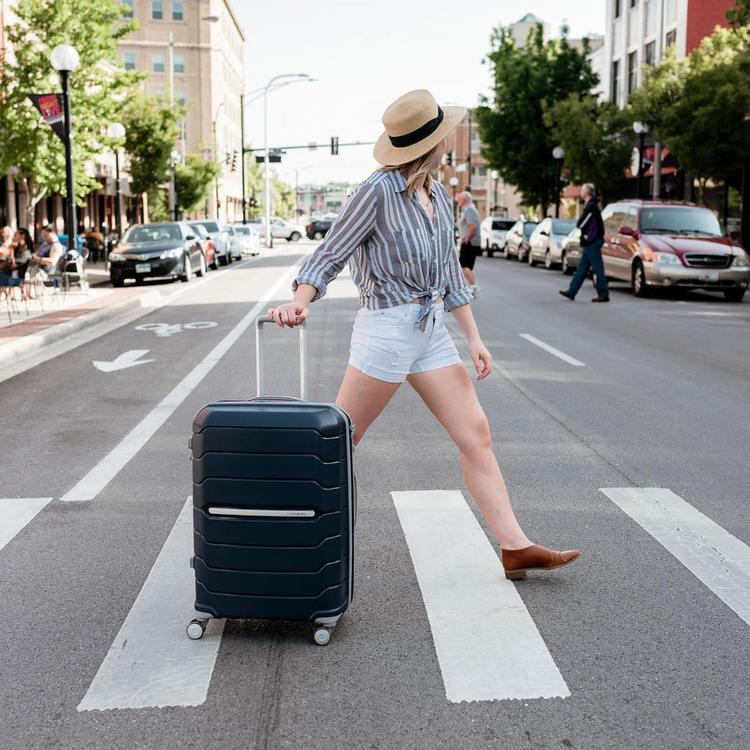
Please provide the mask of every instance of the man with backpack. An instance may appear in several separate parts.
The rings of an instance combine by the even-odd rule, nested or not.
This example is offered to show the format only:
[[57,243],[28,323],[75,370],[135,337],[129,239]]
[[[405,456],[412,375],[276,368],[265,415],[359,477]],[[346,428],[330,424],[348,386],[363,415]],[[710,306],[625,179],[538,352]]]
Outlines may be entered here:
[[597,297],[592,298],[592,302],[609,302],[608,286],[604,269],[601,251],[604,240],[604,229],[601,215],[593,184],[587,183],[582,186],[582,196],[585,202],[585,206],[577,225],[580,231],[581,256],[575,273],[567,290],[559,290],[560,294],[573,302],[590,269],[594,272],[597,293]]

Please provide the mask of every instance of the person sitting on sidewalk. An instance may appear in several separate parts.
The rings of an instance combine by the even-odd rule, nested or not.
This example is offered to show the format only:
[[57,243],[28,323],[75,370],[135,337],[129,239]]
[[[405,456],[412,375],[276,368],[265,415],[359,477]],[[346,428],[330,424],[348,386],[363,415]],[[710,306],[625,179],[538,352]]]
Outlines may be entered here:
[[27,272],[35,249],[33,240],[28,230],[22,227],[17,230],[13,238],[13,251],[14,269],[17,273],[17,277],[22,288],[22,294],[25,299],[31,299],[31,290],[29,281],[27,281]]
[[54,276],[59,262],[63,254],[63,248],[55,232],[48,227],[43,227],[42,232],[43,241],[40,245],[36,253],[33,254],[30,262],[28,272],[31,278],[41,277],[42,281],[46,281],[49,277]]
[[10,277],[13,267],[12,229],[8,226],[4,226],[0,231],[0,287],[7,288]]

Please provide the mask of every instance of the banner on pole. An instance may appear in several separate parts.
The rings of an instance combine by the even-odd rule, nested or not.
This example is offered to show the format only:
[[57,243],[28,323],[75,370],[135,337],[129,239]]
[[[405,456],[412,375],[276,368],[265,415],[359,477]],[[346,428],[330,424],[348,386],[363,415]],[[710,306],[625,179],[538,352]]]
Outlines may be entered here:
[[63,106],[61,95],[54,93],[49,94],[29,94],[28,97],[40,113],[45,121],[52,129],[62,142],[64,141]]

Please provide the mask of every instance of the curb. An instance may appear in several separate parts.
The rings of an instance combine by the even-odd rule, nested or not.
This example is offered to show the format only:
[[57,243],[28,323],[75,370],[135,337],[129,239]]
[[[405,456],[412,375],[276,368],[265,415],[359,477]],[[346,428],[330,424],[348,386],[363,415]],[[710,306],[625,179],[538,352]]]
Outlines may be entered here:
[[110,306],[98,309],[64,322],[54,325],[42,332],[21,337],[17,340],[5,343],[0,345],[0,368],[17,359],[36,352],[46,346],[81,330],[115,318],[120,315],[130,312],[142,307],[147,307],[160,296],[152,292],[148,292],[138,297],[120,302]]

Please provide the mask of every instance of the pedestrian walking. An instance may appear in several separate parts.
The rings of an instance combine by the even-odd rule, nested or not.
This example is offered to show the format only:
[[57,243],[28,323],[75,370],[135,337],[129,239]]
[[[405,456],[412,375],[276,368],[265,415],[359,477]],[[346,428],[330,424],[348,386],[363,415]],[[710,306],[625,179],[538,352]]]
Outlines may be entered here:
[[601,252],[604,240],[604,227],[598,202],[593,184],[587,183],[582,186],[582,196],[585,202],[584,209],[577,223],[580,233],[581,255],[574,275],[567,290],[559,290],[560,294],[573,302],[590,269],[594,271],[597,295],[591,302],[609,302],[609,292]]
[[459,223],[460,250],[459,255],[460,266],[473,296],[477,296],[479,289],[477,285],[474,269],[476,258],[481,252],[480,219],[479,214],[473,202],[470,190],[464,190],[457,195],[456,199],[462,211]]
[[321,298],[347,261],[361,301],[352,332],[349,362],[335,402],[348,412],[357,428],[353,439],[356,446],[403,382],[408,381],[458,446],[466,484],[500,545],[506,577],[513,580],[525,577],[527,569],[552,569],[571,562],[581,554],[576,550],[562,552],[531,543],[518,523],[492,445],[490,427],[471,380],[445,324],[445,311],[451,312],[467,337],[469,350],[479,381],[492,372],[492,357],[482,341],[470,307],[471,296],[454,250],[452,201],[444,187],[433,179],[455,128],[465,115],[464,107],[440,107],[427,90],[414,90],[402,96],[386,109],[382,119],[385,129],[374,147],[374,157],[382,166],[359,185],[312,256],[305,262],[292,285],[293,301],[270,309],[268,314],[279,326],[292,328],[309,318],[309,304]]

